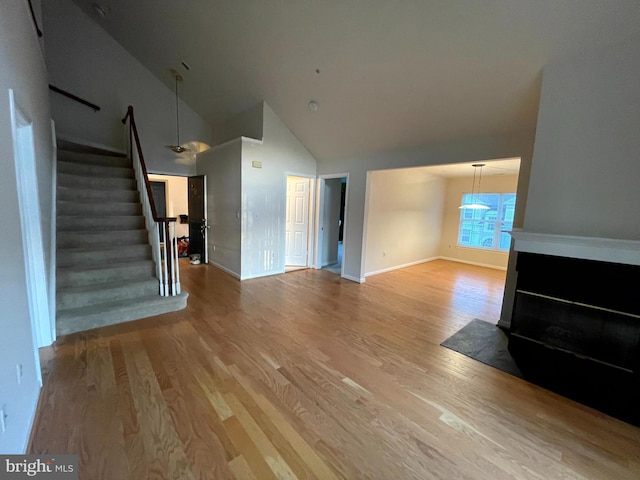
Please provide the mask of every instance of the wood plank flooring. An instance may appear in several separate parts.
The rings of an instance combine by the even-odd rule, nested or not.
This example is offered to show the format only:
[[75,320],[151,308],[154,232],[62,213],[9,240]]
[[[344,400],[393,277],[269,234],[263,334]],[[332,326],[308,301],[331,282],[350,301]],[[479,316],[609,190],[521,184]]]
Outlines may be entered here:
[[438,345],[475,317],[496,323],[500,314],[504,272],[439,260],[370,278],[361,286],[326,271],[304,270],[240,283],[212,266],[182,264],[183,288],[190,292],[187,310],[120,325],[67,336],[43,351],[44,385],[30,444],[31,453],[79,453],[81,479],[386,479],[640,479],[640,430]]

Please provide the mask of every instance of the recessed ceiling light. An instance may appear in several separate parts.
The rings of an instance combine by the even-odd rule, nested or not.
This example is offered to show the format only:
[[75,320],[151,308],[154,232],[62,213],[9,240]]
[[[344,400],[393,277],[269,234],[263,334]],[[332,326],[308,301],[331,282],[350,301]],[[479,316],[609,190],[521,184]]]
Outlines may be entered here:
[[308,105],[310,110],[314,112],[318,111],[319,105],[316,101],[312,100],[313,101],[310,101]]

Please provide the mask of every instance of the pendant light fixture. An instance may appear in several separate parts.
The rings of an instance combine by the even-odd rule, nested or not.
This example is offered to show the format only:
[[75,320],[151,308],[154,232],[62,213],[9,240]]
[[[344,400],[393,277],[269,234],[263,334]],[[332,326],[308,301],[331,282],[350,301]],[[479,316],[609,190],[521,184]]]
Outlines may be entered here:
[[[472,185],[471,203],[463,203],[458,209],[466,209],[487,210],[491,208],[487,205],[483,204],[479,202],[477,197],[480,193],[482,169],[486,164],[472,164],[472,167],[474,167],[474,173]],[[476,174],[478,171],[479,168],[478,185],[478,193],[475,192],[475,186]]]
[[180,141],[179,111],[178,83],[183,80],[182,76],[175,70],[171,69],[170,71],[171,75],[175,78],[175,88],[176,110],[176,119],[177,139],[177,143],[174,145],[169,145],[165,147],[169,149],[178,154],[179,154],[191,151],[187,148],[181,146]]

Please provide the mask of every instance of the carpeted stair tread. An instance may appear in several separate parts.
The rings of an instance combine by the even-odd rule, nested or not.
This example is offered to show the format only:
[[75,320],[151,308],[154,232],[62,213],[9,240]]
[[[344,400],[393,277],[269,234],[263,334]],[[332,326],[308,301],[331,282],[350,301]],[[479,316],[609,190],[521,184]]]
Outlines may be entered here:
[[[93,270],[108,269],[119,268],[125,266],[143,266],[150,262],[154,263],[150,257],[149,259],[129,260],[113,261],[106,265],[94,265],[83,267],[70,266],[66,267],[58,267],[56,271],[71,270]],[[86,249],[92,251],[94,250],[88,249]]]
[[66,248],[99,246],[105,246],[113,244],[126,245],[142,243],[148,241],[148,234],[146,230],[142,229],[134,229],[130,230],[90,231],[57,231],[57,244],[59,249]]
[[107,189],[96,189],[71,187],[67,187],[58,185],[57,190],[57,201],[64,201],[87,202],[102,202],[106,201],[115,202],[140,202],[140,195],[137,189],[125,189],[121,190]]
[[76,162],[84,164],[121,167],[130,168],[132,164],[129,158],[116,155],[107,155],[91,154],[80,152],[76,152],[64,150],[58,150],[57,157],[58,162]]
[[109,190],[116,189],[133,190],[137,190],[137,184],[135,178],[104,177],[100,176],[82,175],[63,173],[59,173],[57,176],[59,186],[70,188],[88,189]]
[[111,231],[115,229],[122,230],[136,230],[145,228],[145,221],[143,215],[97,216],[84,215],[82,216],[76,216],[58,215],[57,219],[58,225],[58,231]]
[[147,243],[140,243],[126,246],[116,245],[97,247],[83,247],[59,249],[57,253],[57,263],[58,267],[64,267],[90,265],[104,265],[104,262],[123,261],[130,259],[152,259],[151,246]]
[[57,267],[57,284],[58,288],[72,287],[79,284],[84,285],[93,285],[117,281],[125,278],[129,281],[133,280],[155,278],[155,262],[150,258],[131,261],[120,261],[83,266]]
[[126,300],[147,295],[159,294],[159,284],[157,278],[149,278],[145,279],[139,279],[130,281],[126,279],[115,281],[96,284],[64,287],[57,289],[56,301],[57,309],[62,310],[78,308],[85,306],[101,304],[106,302]]
[[77,162],[73,162],[59,161],[57,169],[58,174],[64,174],[84,176],[92,176],[118,178],[122,178],[135,179],[135,174],[133,169],[129,166],[125,167],[121,166],[99,165],[95,165]]
[[170,297],[164,297],[157,295],[153,295],[122,301],[105,303],[95,306],[58,311],[57,318],[57,335],[65,335],[77,332],[130,321],[180,310],[186,307],[188,294],[184,292],[179,295]]
[[111,290],[116,288],[125,287],[133,288],[133,287],[142,285],[142,286],[146,287],[153,283],[157,288],[158,282],[156,278],[144,278],[146,279],[131,281],[118,281],[104,282],[98,285],[77,285],[68,287],[58,288],[57,290],[58,296],[67,293],[84,293],[93,292],[97,290]]
[[111,202],[105,201],[76,203],[78,202],[62,200],[57,202],[57,214],[59,219],[62,216],[77,216],[98,215],[104,217],[136,215],[142,215],[142,209],[139,201],[133,202]]

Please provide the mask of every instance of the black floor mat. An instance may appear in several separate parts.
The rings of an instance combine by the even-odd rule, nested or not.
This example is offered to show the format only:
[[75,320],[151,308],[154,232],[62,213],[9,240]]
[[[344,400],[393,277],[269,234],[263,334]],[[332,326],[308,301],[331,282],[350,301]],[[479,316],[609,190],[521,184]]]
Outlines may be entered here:
[[524,378],[523,374],[508,350],[508,338],[504,331],[499,328],[495,325],[478,319],[474,319],[460,330],[440,344],[443,346],[498,369],[511,374],[520,378]]

